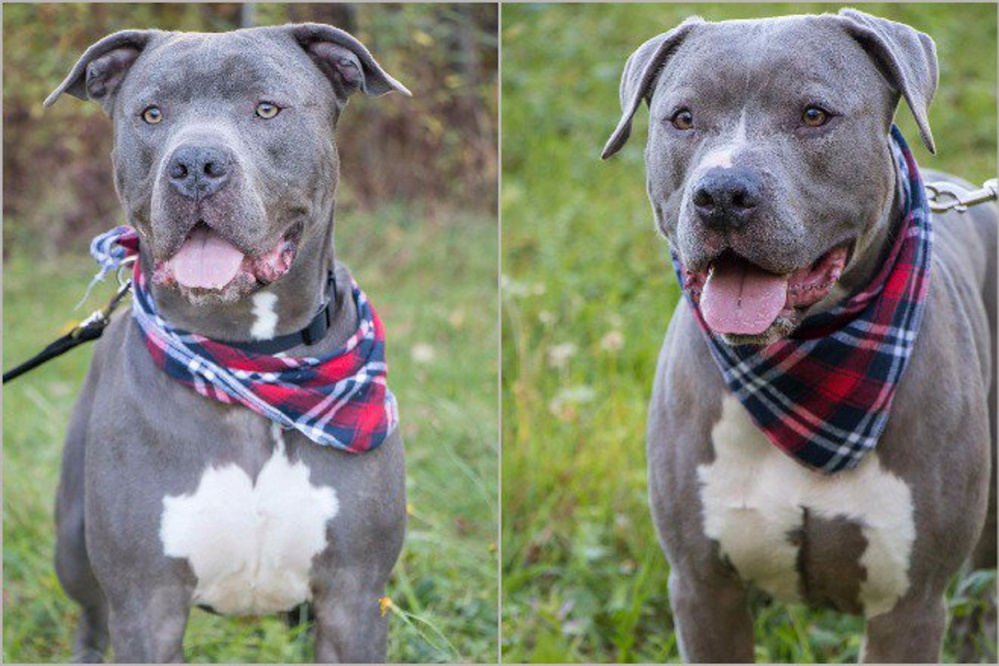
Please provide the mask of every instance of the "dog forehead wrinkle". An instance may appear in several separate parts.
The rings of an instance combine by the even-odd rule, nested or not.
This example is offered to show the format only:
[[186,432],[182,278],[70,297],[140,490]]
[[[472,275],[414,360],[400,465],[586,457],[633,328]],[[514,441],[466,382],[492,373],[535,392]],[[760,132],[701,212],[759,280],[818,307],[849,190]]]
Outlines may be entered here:
[[[659,89],[671,97],[674,92],[682,96],[685,90],[697,91],[693,97],[702,103],[713,103],[732,109],[749,100],[755,100],[769,106],[799,102],[804,94],[820,97],[831,94],[847,99],[851,108],[869,97],[870,81],[883,79],[873,62],[863,54],[860,45],[828,17],[796,16],[777,19],[750,20],[709,24],[688,37],[662,75]],[[708,71],[712,75],[690,78],[690,71]]]
[[326,548],[326,524],[338,514],[340,506],[335,490],[327,486],[316,486],[311,483],[308,467],[300,460],[290,462],[280,426],[270,429],[275,444],[272,454],[254,480],[237,464],[207,465],[193,493],[164,497],[160,529],[160,537],[165,555],[188,560],[197,580],[193,596],[193,603],[208,605],[220,613],[238,615],[279,612],[311,599],[310,577],[313,557]]
[[301,95],[295,87],[287,85],[278,75],[276,68],[262,67],[260,63],[252,63],[240,58],[239,61],[230,61],[207,68],[196,69],[194,64],[177,65],[181,69],[188,68],[188,72],[182,77],[179,72],[174,72],[161,79],[150,79],[147,93],[143,97],[154,99],[184,100],[194,105],[208,101],[216,104],[220,101],[241,101],[258,97],[271,97],[283,103],[288,99],[297,101]]
[[915,537],[914,506],[908,484],[882,467],[875,451],[867,454],[856,469],[825,476],[810,472],[773,446],[752,422],[737,398],[727,394],[723,400],[721,416],[712,429],[711,439],[715,455],[714,462],[698,466],[705,535],[719,543],[720,552],[730,560],[740,574],[780,600],[798,600],[797,548],[785,536],[803,526],[803,508],[826,519],[845,518],[859,524],[868,546],[858,560],[867,573],[860,585],[859,599],[868,618],[889,611],[909,589],[909,562]]
[[250,97],[268,95],[298,102],[314,94],[308,89],[321,82],[321,75],[310,71],[311,65],[302,53],[302,62],[297,61],[296,54],[274,44],[272,48],[256,48],[251,51],[240,50],[238,46],[200,41],[201,35],[190,36],[181,34],[148,54],[137,63],[133,75],[125,80],[128,86],[142,85],[141,90],[133,90],[131,96],[137,99],[154,101],[160,99],[197,101],[202,100],[238,100]]

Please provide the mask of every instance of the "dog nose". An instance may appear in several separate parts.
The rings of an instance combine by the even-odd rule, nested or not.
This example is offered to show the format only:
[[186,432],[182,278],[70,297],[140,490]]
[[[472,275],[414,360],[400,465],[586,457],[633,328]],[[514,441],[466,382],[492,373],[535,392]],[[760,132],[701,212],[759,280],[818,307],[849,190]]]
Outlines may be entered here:
[[720,231],[740,228],[750,221],[761,199],[761,183],[756,173],[747,168],[715,168],[706,172],[694,188],[692,201],[700,218],[708,227]]
[[174,188],[183,196],[192,199],[200,199],[219,191],[228,180],[232,159],[230,154],[226,149],[214,146],[184,145],[175,150],[167,166],[168,177]]

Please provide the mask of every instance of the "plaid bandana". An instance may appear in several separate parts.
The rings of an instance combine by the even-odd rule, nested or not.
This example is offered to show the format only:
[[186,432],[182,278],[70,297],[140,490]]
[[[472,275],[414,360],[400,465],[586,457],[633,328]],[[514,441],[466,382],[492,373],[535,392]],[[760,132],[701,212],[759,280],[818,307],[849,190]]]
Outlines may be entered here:
[[[873,449],[886,424],[897,385],[907,365],[920,326],[928,285],[932,238],[930,214],[922,181],[913,157],[897,126],[891,127],[892,146],[903,195],[903,219],[889,257],[867,287],[830,310],[806,318],[792,336],[763,348],[727,345],[711,333],[696,305],[687,297],[726,382],[756,424],[776,447],[806,466],[827,474],[856,467],[865,453]],[[682,266],[674,253],[673,264],[682,286]]]
[[[253,353],[172,327],[161,318],[146,284],[145,277],[137,261],[133,268],[133,317],[143,333],[147,349],[156,365],[174,379],[196,390],[200,394],[227,404],[240,403],[286,429],[295,429],[317,444],[355,453],[368,451],[379,446],[398,424],[396,399],[387,386],[384,333],[381,321],[365,295],[352,279],[352,292],[359,319],[359,328],[338,350],[321,357],[291,357]],[[94,238],[90,252],[102,267],[97,279],[120,266],[125,259],[138,254],[139,236],[132,227],[121,226]]]

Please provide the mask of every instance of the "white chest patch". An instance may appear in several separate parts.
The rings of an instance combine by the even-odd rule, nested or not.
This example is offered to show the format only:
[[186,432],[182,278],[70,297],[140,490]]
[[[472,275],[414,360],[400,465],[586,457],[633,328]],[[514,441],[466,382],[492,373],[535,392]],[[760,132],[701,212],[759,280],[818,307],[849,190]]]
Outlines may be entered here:
[[309,583],[313,557],[326,547],[326,523],[337,515],[339,507],[334,488],[313,486],[309,480],[309,469],[300,461],[289,463],[280,427],[271,429],[276,442],[275,450],[254,482],[244,470],[234,464],[206,469],[194,494],[165,497],[160,532],[166,556],[188,559],[197,580],[193,603],[208,605],[222,614],[243,615],[265,614],[286,610],[312,598]]
[[276,294],[268,292],[261,292],[254,295],[252,312],[255,317],[250,333],[251,337],[257,340],[268,340],[274,338],[278,321],[278,316],[275,309],[278,299]]
[[866,579],[860,583],[860,600],[868,618],[889,611],[909,588],[909,562],[915,531],[911,490],[900,478],[882,468],[875,451],[867,454],[856,469],[826,476],[810,472],[773,446],[751,421],[749,415],[733,395],[725,395],[721,417],[711,431],[716,461],[698,467],[705,534],[718,542],[722,554],[729,559],[742,578],[752,582],[779,600],[798,601],[797,547],[788,540],[789,533],[803,526],[803,508],[824,519],[844,518],[859,524],[868,544],[859,561],[866,571]]

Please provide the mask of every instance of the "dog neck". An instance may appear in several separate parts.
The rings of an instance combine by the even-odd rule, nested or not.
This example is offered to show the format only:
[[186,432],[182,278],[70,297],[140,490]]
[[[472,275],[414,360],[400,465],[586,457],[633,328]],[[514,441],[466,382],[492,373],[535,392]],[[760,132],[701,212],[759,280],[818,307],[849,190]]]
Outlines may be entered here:
[[[270,339],[299,331],[306,327],[326,303],[332,300],[330,329],[322,341],[310,347],[301,346],[301,353],[310,355],[334,348],[352,333],[351,325],[357,325],[351,295],[351,287],[347,270],[336,270],[331,219],[330,223],[314,234],[303,238],[295,261],[287,273],[274,283],[264,286],[249,296],[232,303],[195,304],[184,297],[176,289],[151,285],[152,294],[161,315],[171,326],[212,339],[230,342],[241,342]],[[328,293],[327,287],[330,271],[336,271],[335,293]],[[152,263],[146,253],[142,252],[143,269],[148,272]],[[294,348],[287,352],[294,356],[299,349]]]

